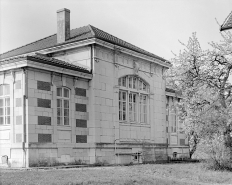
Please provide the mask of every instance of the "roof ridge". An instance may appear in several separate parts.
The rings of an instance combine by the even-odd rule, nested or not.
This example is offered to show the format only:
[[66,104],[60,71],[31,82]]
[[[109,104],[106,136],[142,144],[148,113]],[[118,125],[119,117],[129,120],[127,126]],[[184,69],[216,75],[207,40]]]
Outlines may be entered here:
[[93,27],[95,27],[89,24],[86,26],[88,26],[90,30],[93,35],[94,38],[96,35],[96,34],[92,28]]

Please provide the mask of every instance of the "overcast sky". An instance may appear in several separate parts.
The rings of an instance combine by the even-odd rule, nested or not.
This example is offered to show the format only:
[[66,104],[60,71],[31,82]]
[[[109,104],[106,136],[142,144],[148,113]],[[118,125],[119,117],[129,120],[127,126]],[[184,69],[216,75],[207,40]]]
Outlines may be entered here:
[[71,29],[83,26],[90,24],[111,34],[135,45],[162,57],[169,60],[173,57],[172,51],[178,54],[181,46],[178,40],[186,43],[193,32],[197,32],[197,36],[203,49],[209,48],[208,42],[215,41],[219,41],[221,38],[218,25],[215,19],[216,18],[221,25],[232,10],[232,0],[116,0],[38,0],[0,0],[0,53],[5,52],[56,33],[56,10],[63,8],[71,9]]

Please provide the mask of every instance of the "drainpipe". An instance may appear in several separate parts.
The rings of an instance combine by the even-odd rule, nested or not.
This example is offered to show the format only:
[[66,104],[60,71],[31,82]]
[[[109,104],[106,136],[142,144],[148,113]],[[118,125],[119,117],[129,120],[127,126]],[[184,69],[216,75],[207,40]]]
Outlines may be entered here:
[[22,145],[24,153],[24,167],[26,168],[27,163],[26,160],[27,162],[26,155],[26,150],[25,146],[27,134],[26,131],[26,107],[27,91],[27,72],[25,68],[23,68],[23,80],[24,84],[23,89],[23,141]]
[[115,139],[114,142],[115,156],[115,163],[118,164],[119,162],[119,153],[117,158],[117,154],[116,156],[117,152],[116,141],[120,139]]

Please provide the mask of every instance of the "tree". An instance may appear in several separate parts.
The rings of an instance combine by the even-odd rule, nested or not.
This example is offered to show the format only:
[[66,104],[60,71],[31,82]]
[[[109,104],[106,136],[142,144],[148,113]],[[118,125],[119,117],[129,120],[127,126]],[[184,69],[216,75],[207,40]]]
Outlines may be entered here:
[[221,134],[224,138],[224,142],[223,144],[231,149],[231,160],[232,158],[232,146],[231,142],[232,124],[231,114],[232,92],[231,94],[232,87],[228,80],[229,76],[232,71],[232,33],[228,32],[222,35],[223,40],[219,43],[211,42],[212,50],[202,50],[196,36],[196,33],[193,33],[188,42],[187,45],[180,43],[186,48],[172,59],[173,67],[167,72],[167,84],[178,90],[181,90],[183,95],[183,100],[180,105],[180,114],[185,120],[185,133],[189,136],[190,152],[190,158],[195,151],[198,144],[201,138],[209,139],[214,134]]

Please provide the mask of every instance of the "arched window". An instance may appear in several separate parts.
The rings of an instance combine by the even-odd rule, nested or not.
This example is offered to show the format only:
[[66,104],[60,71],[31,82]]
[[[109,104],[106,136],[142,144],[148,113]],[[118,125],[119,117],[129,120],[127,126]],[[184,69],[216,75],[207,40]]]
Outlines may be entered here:
[[0,85],[0,125],[9,125],[10,123],[10,85],[8,84],[2,84],[4,85]]
[[125,76],[118,79],[118,85],[120,86],[119,95],[119,120],[121,121],[135,123],[148,123],[148,99],[149,87],[145,81],[140,78],[136,76],[130,75],[126,76]]
[[58,89],[57,87],[57,125],[69,125],[70,119],[69,120],[70,108],[70,90],[67,88],[63,87],[59,87]]

